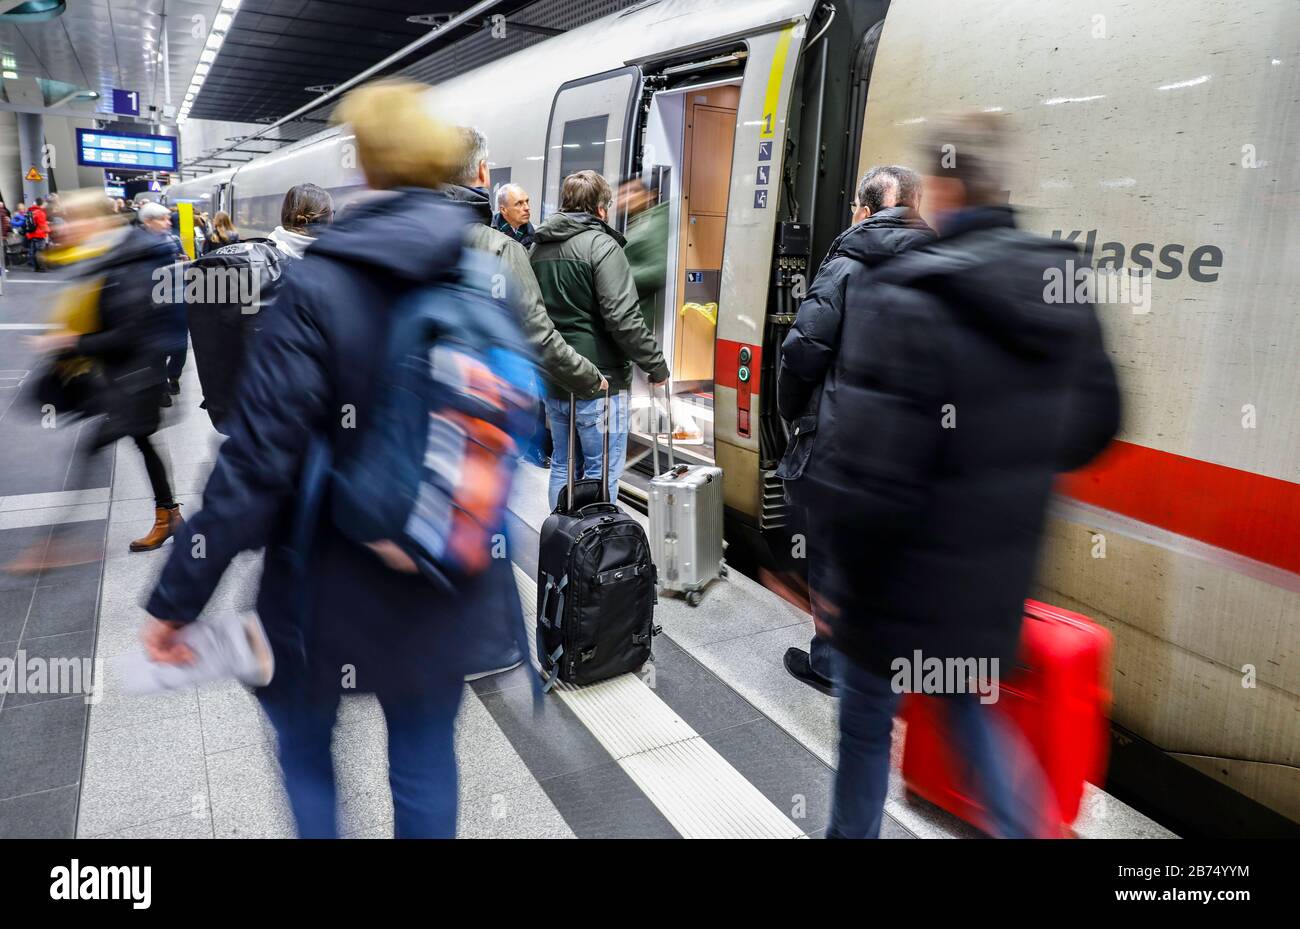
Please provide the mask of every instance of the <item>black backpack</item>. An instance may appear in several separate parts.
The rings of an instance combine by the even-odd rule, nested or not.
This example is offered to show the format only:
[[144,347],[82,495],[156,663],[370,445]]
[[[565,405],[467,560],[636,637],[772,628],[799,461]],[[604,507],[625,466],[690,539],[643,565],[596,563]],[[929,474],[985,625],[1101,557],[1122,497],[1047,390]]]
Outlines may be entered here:
[[606,393],[604,472],[600,480],[574,480],[575,402],[570,396],[569,480],[552,514],[545,520],[540,533],[537,585],[537,651],[548,692],[558,680],[577,685],[589,684],[639,669],[652,655],[652,638],[661,630],[653,624],[657,577],[647,538],[639,522],[608,500],[608,449],[609,401]]
[[227,299],[209,299],[199,302],[186,301],[186,314],[195,363],[203,395],[203,405],[217,431],[224,432],[223,421],[233,406],[239,377],[253,334],[265,324],[260,314],[270,303],[281,279],[285,257],[269,239],[251,239],[221,247],[185,265],[185,272],[218,270],[232,275],[232,279],[256,280],[257,297],[253,305],[244,305],[237,288],[227,288],[224,293],[214,288],[204,288],[205,298],[214,295]]

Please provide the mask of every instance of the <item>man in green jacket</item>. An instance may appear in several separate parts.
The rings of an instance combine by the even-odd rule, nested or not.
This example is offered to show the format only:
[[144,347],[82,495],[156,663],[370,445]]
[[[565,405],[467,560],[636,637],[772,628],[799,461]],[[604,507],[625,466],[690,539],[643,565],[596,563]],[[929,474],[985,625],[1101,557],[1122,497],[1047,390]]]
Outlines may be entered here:
[[[608,395],[577,392],[577,432],[583,456],[583,477],[598,477],[601,473],[605,404],[609,402],[609,499],[614,500],[626,457],[629,393],[634,363],[656,384],[666,381],[670,372],[661,350],[641,314],[633,274],[623,250],[624,239],[606,223],[612,198],[611,186],[597,172],[586,170],[568,176],[562,184],[560,210],[537,228],[531,261],[551,320],[564,341],[596,367],[608,383]],[[548,393],[547,405],[554,445],[549,494],[553,508],[567,479],[569,415],[568,388],[556,372],[546,370]]]
[[656,204],[656,194],[638,177],[624,182],[619,192],[621,211],[627,216],[625,253],[630,264],[640,299],[640,308],[647,327],[652,332],[656,331],[658,298],[666,283],[670,213],[670,204],[666,201]]

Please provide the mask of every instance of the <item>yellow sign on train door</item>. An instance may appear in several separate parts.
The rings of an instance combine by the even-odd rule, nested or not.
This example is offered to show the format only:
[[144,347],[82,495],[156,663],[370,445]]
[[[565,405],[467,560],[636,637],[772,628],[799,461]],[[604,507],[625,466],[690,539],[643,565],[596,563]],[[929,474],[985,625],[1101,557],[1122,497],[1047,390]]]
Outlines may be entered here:
[[44,181],[43,177],[35,166],[32,166],[25,176],[26,181]]

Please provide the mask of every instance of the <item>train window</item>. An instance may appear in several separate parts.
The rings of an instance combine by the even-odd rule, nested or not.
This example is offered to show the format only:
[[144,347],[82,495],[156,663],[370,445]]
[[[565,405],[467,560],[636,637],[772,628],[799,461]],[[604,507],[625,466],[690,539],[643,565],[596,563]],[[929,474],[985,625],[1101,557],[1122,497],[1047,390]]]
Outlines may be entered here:
[[[560,188],[563,178],[577,171],[589,169],[599,171],[615,189],[628,170],[629,156],[626,140],[631,136],[636,103],[641,85],[640,68],[628,67],[569,82],[561,86],[553,102],[547,135],[541,215],[540,220],[558,210]],[[618,228],[617,216],[611,215],[608,220]]]
[[602,115],[565,122],[562,140],[560,174],[562,178],[584,170],[603,172],[605,161],[604,149],[609,116]]

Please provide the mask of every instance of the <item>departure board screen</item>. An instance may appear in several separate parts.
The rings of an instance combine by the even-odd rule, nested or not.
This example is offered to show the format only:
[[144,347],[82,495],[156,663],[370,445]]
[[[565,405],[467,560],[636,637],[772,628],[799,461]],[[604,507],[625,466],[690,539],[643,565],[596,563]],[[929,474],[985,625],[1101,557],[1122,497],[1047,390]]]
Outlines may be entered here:
[[176,139],[168,136],[140,135],[106,132],[97,130],[77,129],[78,163],[85,166],[147,170],[175,171],[177,167]]

